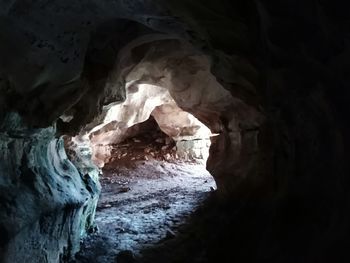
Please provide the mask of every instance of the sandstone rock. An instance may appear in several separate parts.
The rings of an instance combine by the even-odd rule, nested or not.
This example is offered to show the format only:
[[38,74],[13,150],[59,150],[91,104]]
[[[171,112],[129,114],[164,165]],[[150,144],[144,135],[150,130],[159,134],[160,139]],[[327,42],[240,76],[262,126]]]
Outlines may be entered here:
[[[204,247],[212,250],[215,243],[220,243],[220,249],[207,252],[215,257],[215,252],[228,253],[231,262],[257,261],[284,262],[325,262],[348,261],[347,242],[349,195],[349,153],[348,102],[349,70],[348,10],[342,1],[269,1],[190,1],[180,0],[158,1],[85,1],[50,0],[46,1],[0,1],[0,197],[0,259],[5,262],[49,262],[68,261],[79,248],[79,240],[92,225],[99,190],[97,176],[109,153],[102,147],[122,139],[128,129],[154,115],[163,131],[178,140],[203,130],[187,116],[181,119],[183,125],[172,127],[164,116],[187,111],[219,136],[213,138],[207,167],[216,179],[219,196],[231,211],[240,199],[244,207],[221,231],[232,233],[251,233],[254,246],[241,235],[228,235],[232,242],[223,242],[219,234]],[[66,155],[61,135],[73,136]],[[232,253],[232,244],[239,244],[240,253]]]
[[[20,115],[12,113],[7,116],[0,130],[0,160],[0,186],[2,190],[0,194],[3,201],[0,214],[1,246],[7,241],[6,254],[1,254],[5,251],[0,248],[0,257],[3,262],[20,262],[24,261],[51,262],[57,262],[57,258],[68,257],[68,253],[75,253],[79,250],[80,238],[85,235],[95,226],[93,220],[100,190],[100,185],[97,179],[99,172],[96,166],[92,165],[89,155],[89,150],[85,146],[77,147],[71,153],[70,160],[66,155],[63,138],[55,138],[56,131],[54,127],[31,129],[24,124]],[[47,250],[45,255],[35,247],[46,246]],[[10,197],[13,203],[11,208],[6,205]],[[64,250],[70,241],[69,251]],[[15,170],[10,164],[18,166]],[[19,247],[23,254],[19,254]]]

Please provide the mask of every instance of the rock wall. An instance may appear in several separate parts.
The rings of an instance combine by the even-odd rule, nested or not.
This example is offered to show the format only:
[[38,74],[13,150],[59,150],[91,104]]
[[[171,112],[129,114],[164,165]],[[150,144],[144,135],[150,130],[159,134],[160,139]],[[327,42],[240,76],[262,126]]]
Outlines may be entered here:
[[205,165],[209,155],[209,151],[211,143],[209,138],[207,139],[201,139],[181,140],[176,142],[176,145],[177,153],[181,158],[188,159],[198,159],[198,162],[199,161],[203,160]]
[[[344,61],[349,57],[349,35],[345,29],[349,24],[349,15],[344,9],[345,1],[289,1],[285,2],[260,0],[253,2],[224,1],[220,6],[213,3],[198,8],[200,2],[173,1],[167,2],[184,13],[189,14],[196,25],[205,27],[215,49],[220,51],[215,54],[213,72],[231,94],[262,110],[265,117],[263,125],[257,126],[241,122],[237,133],[231,128],[230,119],[225,116],[223,122],[225,128],[212,147],[208,164],[218,183],[218,189],[224,190],[230,196],[226,201],[229,219],[218,220],[217,225],[224,225],[219,231],[226,232],[224,236],[227,243],[221,247],[214,244],[223,240],[223,236],[212,233],[206,236],[214,240],[207,248],[211,251],[210,259],[214,263],[217,255],[221,255],[228,262],[316,262],[343,261],[349,258],[344,247],[349,240],[349,207],[348,154],[349,144],[345,100],[349,99],[348,85],[349,79]],[[254,85],[254,89],[239,84],[228,76],[234,76],[234,72],[247,77]],[[247,60],[254,66],[259,74],[256,79],[245,65]],[[239,154],[230,147],[238,143],[241,147]],[[208,22],[208,17],[213,12],[220,14]]]
[[[241,89],[254,89],[253,84],[240,74],[232,72],[237,65],[233,65],[233,58],[219,54],[218,64],[213,63],[210,58],[187,42],[178,40],[155,41],[151,44],[145,44],[138,48],[145,52],[142,61],[134,66],[131,71],[127,72],[125,77],[128,82],[137,80],[137,83],[145,83],[167,88],[179,107],[191,113],[210,128],[211,132],[221,134],[212,142],[223,141],[213,147],[212,156],[208,162],[208,169],[215,178],[222,195],[228,194],[236,191],[240,181],[244,181],[248,173],[256,169],[254,158],[258,158],[257,144],[251,149],[252,144],[257,143],[257,135],[259,131],[259,127],[264,121],[264,115],[256,103],[251,105],[250,101],[245,101],[244,97],[231,93],[218,82],[219,78],[212,74],[212,69],[225,68],[225,70],[220,70],[220,76],[227,82],[221,81],[230,89],[233,82],[235,86],[241,85]],[[254,75],[254,70],[247,61],[243,60],[244,64],[247,68],[248,73]],[[226,71],[229,66],[232,70],[230,75]],[[244,156],[243,148],[247,149],[248,153]],[[255,133],[248,137],[247,133]],[[230,155],[230,160],[225,159]],[[245,147],[245,143],[250,145]],[[234,175],[230,171],[235,171]]]
[[181,140],[190,135],[191,139],[205,138],[209,139],[212,131],[192,115],[179,108],[167,89],[159,86],[144,84],[132,84],[126,85],[126,99],[121,103],[110,107],[103,118],[101,118],[101,123],[97,122],[95,127],[91,126],[92,130],[84,129],[79,136],[72,138],[73,145],[69,148],[76,148],[80,145],[90,145],[92,160],[98,166],[102,168],[110,156],[111,145],[119,143],[132,135],[134,128],[137,124],[145,122],[152,116],[162,131],[175,140]]
[[54,262],[62,262],[68,259],[78,251],[80,238],[93,228],[93,218],[99,190],[99,182],[93,180],[88,173],[82,175],[68,159],[65,152],[63,139],[55,137],[55,128],[51,127],[43,129],[28,129],[22,121],[18,114],[13,113],[7,115],[0,127],[1,158],[0,169],[1,176],[0,185],[1,193],[0,212],[0,254],[1,262]]
[[[103,115],[103,107],[111,103],[118,103],[125,98],[124,84],[117,81],[109,74],[116,61],[120,49],[136,37],[146,35],[145,39],[156,39],[169,38],[164,33],[163,22],[168,23],[174,33],[183,34],[173,18],[169,17],[157,17],[163,10],[149,3],[121,1],[113,2],[90,1],[83,4],[70,1],[50,1],[46,2],[20,1],[1,1],[0,6],[0,82],[1,172],[0,186],[1,190],[0,235],[1,242],[0,257],[3,262],[59,262],[69,260],[79,248],[79,240],[92,224],[99,188],[98,182],[94,181],[98,172],[97,168],[88,161],[90,145],[83,140],[70,143],[73,147],[70,152],[72,162],[68,160],[63,147],[62,135],[77,135],[90,122]],[[8,117],[10,112],[18,113],[18,118]],[[127,37],[119,37],[127,31]],[[150,19],[147,14],[156,17]]]
[[[0,215],[1,255],[5,262],[19,262],[35,260],[39,262],[59,262],[59,254],[71,255],[76,251],[82,226],[87,224],[83,205],[93,206],[94,197],[86,182],[75,166],[65,157],[61,135],[84,135],[102,122],[111,107],[125,100],[125,85],[131,81],[167,88],[179,107],[191,113],[220,136],[213,138],[207,167],[215,177],[222,202],[228,211],[236,211],[225,227],[211,244],[220,243],[222,236],[231,238],[222,248],[210,248],[213,261],[219,252],[230,257],[228,262],[245,258],[245,262],[322,262],[339,261],[346,256],[345,249],[349,234],[349,133],[347,113],[349,94],[349,15],[344,0],[304,1],[283,1],[272,0],[240,1],[230,0],[216,1],[182,0],[156,1],[113,1],[91,0],[83,1],[1,1],[0,8],[0,91],[1,175],[0,179],[2,206]],[[239,248],[236,254],[227,255],[234,244]],[[245,232],[251,233],[250,239],[245,238]],[[57,120],[57,133],[52,128]]]
[[153,116],[162,131],[166,134],[171,137],[176,141],[184,139],[186,137],[191,137],[191,139],[209,138],[212,134],[209,128],[206,126],[191,114],[185,111],[178,107],[176,103],[174,104],[164,104],[157,107],[153,110],[151,115]]

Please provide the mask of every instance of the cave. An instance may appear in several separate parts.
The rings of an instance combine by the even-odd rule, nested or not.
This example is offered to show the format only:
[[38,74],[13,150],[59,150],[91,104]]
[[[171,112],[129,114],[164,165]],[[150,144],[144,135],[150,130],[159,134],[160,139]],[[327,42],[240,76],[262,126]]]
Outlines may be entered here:
[[[126,90],[126,100],[110,109],[103,124],[97,126],[84,136],[89,138],[92,148],[92,162],[101,169],[99,180],[101,184],[101,192],[96,209],[95,220],[97,227],[81,244],[80,251],[75,256],[75,262],[113,262],[115,257],[128,251],[134,257],[142,257],[142,252],[146,249],[175,238],[188,222],[192,215],[216,191],[216,185],[214,179],[206,169],[206,162],[209,156],[210,138],[217,135],[212,133],[207,127],[192,115],[179,108],[166,89],[149,85],[140,85],[136,88],[130,85]],[[66,137],[66,150],[72,161],[75,162],[74,144],[79,143],[80,136],[74,138]]]
[[[41,263],[126,262],[191,262],[205,263],[218,262],[321,263],[349,261],[348,245],[350,237],[349,125],[347,112],[349,98],[350,15],[345,0],[296,1],[240,0],[167,0],[88,0],[84,1],[58,0],[0,0],[0,262],[8,263],[25,262]],[[140,174],[154,174],[155,169],[164,172],[168,166],[174,171],[172,185],[178,183],[182,171],[201,169],[199,173],[208,176],[185,183],[184,188],[201,184],[202,191],[195,204],[182,192],[173,195],[175,203],[169,204],[156,195],[147,208],[126,198],[140,189],[146,190],[165,177],[139,178]],[[152,219],[155,209],[162,205],[163,215],[173,210],[179,197],[188,206],[182,222],[165,227]],[[134,211],[127,228],[121,220],[103,225],[101,219],[109,210],[111,218],[124,218],[124,211]],[[149,232],[156,236],[152,241],[142,238],[142,231],[148,228],[137,220],[137,212],[149,220]],[[143,245],[136,249],[132,240],[123,237],[138,232]],[[129,182],[124,173],[134,173],[139,183]],[[147,192],[138,191],[139,198],[147,201]],[[112,188],[119,193],[107,194]]]

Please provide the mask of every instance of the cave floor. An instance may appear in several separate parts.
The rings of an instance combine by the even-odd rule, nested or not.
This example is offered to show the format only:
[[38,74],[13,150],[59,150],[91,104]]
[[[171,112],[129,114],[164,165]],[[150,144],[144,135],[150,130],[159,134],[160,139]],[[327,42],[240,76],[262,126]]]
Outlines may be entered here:
[[142,258],[141,251],[150,248],[175,237],[186,223],[194,210],[198,208],[216,187],[213,178],[206,170],[204,166],[197,163],[181,162],[170,162],[153,159],[153,160],[134,162],[132,167],[121,166],[115,167],[108,165],[104,170],[104,174],[101,179],[102,191],[97,210],[96,219],[99,231],[88,236],[82,244],[81,250],[76,257],[76,262],[114,262],[117,255],[120,251],[130,250],[138,258]]

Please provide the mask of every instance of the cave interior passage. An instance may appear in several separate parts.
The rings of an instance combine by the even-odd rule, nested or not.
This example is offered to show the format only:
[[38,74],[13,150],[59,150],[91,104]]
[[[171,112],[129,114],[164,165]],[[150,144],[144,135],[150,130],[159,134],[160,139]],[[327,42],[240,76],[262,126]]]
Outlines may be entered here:
[[350,14],[347,0],[298,1],[256,0],[112,0],[49,0],[41,1],[19,0],[0,0],[0,263],[134,262],[141,263],[261,263],[309,263],[350,262],[350,127],[349,123],[350,79]]
[[[88,262],[97,258],[99,262],[111,262],[116,255],[128,251],[132,251],[132,255],[142,256],[141,251],[148,247],[175,238],[180,228],[185,226],[192,213],[217,189],[214,179],[206,169],[206,162],[209,155],[210,141],[210,136],[214,136],[207,127],[192,115],[180,109],[175,105],[163,104],[155,107],[146,121],[135,124],[119,133],[115,130],[107,131],[101,128],[90,136],[92,142],[96,143],[94,155],[94,161],[103,168],[100,178],[102,190],[96,213],[96,223],[99,230],[85,239],[82,245],[82,249],[76,257],[77,262]],[[138,108],[136,115],[142,114],[144,108]],[[104,136],[111,136],[110,131],[115,134],[107,140]],[[119,105],[117,109],[124,109],[123,105]],[[98,144],[97,141],[104,142],[109,144]],[[120,123],[116,123],[114,127],[120,127]],[[119,114],[114,109],[114,114]]]

